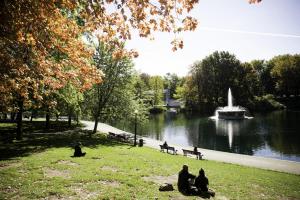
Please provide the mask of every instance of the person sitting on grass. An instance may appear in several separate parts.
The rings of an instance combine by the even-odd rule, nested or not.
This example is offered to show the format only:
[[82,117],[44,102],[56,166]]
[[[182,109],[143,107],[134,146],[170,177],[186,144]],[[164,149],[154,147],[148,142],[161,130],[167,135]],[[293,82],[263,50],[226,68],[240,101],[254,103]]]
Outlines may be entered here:
[[74,153],[74,157],[81,157],[86,155],[86,153],[84,152],[82,152],[80,145],[82,144],[79,142],[75,145],[74,149],[75,149]]
[[215,196],[215,192],[209,189],[208,188],[209,183],[208,179],[205,175],[205,173],[203,169],[201,168],[199,172],[199,174],[197,178],[195,180],[195,184],[194,184],[195,186],[198,190],[200,196],[204,196],[208,198],[210,198],[210,196],[214,197]]
[[192,183],[196,176],[188,172],[188,167],[187,165],[183,165],[183,167],[181,171],[180,171],[178,176],[178,180],[177,187],[178,185],[178,190],[185,195],[196,195],[197,193],[197,189],[192,187]]

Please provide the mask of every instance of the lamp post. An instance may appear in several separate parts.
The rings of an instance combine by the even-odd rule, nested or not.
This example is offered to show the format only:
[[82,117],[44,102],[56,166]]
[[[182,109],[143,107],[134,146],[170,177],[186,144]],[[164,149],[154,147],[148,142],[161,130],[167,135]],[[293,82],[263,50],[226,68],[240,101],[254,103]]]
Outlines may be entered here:
[[134,111],[135,117],[135,122],[134,137],[134,146],[138,145],[137,144],[137,140],[136,142],[137,136],[137,117],[138,111],[136,110]]

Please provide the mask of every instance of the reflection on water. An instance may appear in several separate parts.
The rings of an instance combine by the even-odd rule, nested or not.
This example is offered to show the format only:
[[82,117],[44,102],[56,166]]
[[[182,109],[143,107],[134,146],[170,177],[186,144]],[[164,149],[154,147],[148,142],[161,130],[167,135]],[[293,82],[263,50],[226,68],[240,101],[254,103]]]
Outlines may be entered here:
[[[191,115],[168,113],[151,116],[149,122],[138,129],[139,134],[166,142],[187,146],[196,146],[203,148],[250,155],[256,155],[289,160],[300,161],[300,131],[300,112],[282,111],[278,111],[264,115],[255,115],[253,119],[239,120],[218,120],[207,117],[202,117]],[[129,124],[119,124],[116,126],[132,132],[133,126]]]
[[[230,120],[228,121],[216,119],[216,126],[217,134],[220,135],[224,135],[228,137],[228,141],[230,149],[232,148],[233,134],[234,134],[233,131],[233,125],[234,121]],[[234,130],[238,130],[236,127]],[[235,132],[235,134],[238,134],[238,132]],[[234,124],[237,125],[237,124],[238,123]]]

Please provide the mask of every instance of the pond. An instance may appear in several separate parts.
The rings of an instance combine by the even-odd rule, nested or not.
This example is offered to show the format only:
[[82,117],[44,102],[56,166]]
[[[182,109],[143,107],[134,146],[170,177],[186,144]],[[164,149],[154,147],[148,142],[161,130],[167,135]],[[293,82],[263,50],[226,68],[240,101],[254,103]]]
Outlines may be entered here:
[[[148,123],[138,127],[138,134],[151,138],[175,144],[186,146],[197,146],[201,148],[243,154],[261,156],[280,159],[289,160],[300,162],[300,112],[286,111],[278,111],[266,114],[255,114],[252,119],[238,120],[217,120],[206,117],[181,113],[179,114],[168,112],[156,115],[151,115]],[[127,128],[125,123],[118,123],[118,127],[128,131],[133,132],[133,126]]]

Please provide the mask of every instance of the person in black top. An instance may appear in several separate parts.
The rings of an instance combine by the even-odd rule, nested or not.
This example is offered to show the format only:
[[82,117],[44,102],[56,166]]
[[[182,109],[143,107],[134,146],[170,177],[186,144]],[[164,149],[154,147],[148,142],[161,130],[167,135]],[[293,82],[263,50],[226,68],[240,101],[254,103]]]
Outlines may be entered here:
[[203,169],[201,168],[199,172],[199,176],[195,179],[195,184],[194,184],[195,186],[198,190],[199,194],[207,195],[215,197],[213,196],[215,196],[215,192],[211,190],[208,189],[209,182],[207,176],[206,178],[205,173]]
[[194,147],[194,150],[193,150],[196,155],[198,152],[197,147]]
[[82,152],[80,145],[82,144],[79,142],[75,145],[74,149],[75,149],[74,153],[74,157],[79,157],[84,156],[87,154],[84,152]]
[[188,171],[188,167],[187,165],[183,165],[183,167],[181,171],[179,172],[178,179],[178,184],[177,182],[178,189],[180,192],[187,195],[196,194],[197,192],[194,187],[193,189],[190,183],[196,176],[189,173]]
[[163,147],[167,148],[168,146],[167,142],[166,141],[163,143]]

